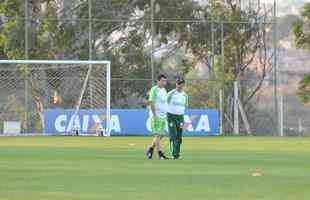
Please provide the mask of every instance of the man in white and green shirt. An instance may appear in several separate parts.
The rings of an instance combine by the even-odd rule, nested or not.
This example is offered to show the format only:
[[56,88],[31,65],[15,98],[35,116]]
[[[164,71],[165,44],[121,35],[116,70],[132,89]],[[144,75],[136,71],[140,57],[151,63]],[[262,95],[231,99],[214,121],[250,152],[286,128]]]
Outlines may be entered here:
[[148,148],[146,154],[149,159],[151,159],[153,155],[154,149],[157,149],[158,153],[160,159],[168,159],[164,154],[162,151],[160,142],[166,132],[167,114],[167,110],[168,106],[167,101],[167,92],[165,88],[167,81],[167,79],[165,75],[162,74],[158,76],[156,86],[152,87],[149,94],[148,104],[150,109],[150,116],[152,133],[154,136],[154,138],[151,144]]
[[184,123],[184,116],[185,110],[188,106],[188,96],[183,90],[185,84],[185,80],[182,78],[178,78],[176,82],[176,89],[173,90],[168,93],[168,111],[167,115],[168,123],[168,127],[170,139],[170,143],[172,144],[172,153],[173,159],[178,159],[180,156],[180,152],[182,141],[182,135]]

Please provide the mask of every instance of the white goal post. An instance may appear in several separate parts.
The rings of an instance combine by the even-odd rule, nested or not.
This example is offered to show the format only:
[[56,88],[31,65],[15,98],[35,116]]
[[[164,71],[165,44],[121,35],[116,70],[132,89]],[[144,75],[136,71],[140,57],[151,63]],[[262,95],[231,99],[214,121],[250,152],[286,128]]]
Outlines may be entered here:
[[[111,111],[110,106],[111,96],[110,92],[111,88],[111,61],[75,60],[0,60],[0,90],[1,94],[0,101],[0,128],[0,135],[4,132],[2,124],[9,121],[15,121],[20,122],[22,133],[38,133],[67,135],[77,132],[82,135],[94,135],[98,134],[103,135],[110,136],[110,125]],[[54,124],[50,127],[50,119],[45,118],[47,111],[60,112],[65,120],[61,121],[57,119],[58,125]],[[55,128],[56,132],[50,132]]]

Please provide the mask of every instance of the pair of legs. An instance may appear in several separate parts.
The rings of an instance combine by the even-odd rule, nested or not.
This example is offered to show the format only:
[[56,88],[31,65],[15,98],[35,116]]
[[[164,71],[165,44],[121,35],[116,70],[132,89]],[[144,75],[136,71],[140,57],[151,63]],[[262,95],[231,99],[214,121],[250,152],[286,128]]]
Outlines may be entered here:
[[184,116],[182,115],[176,115],[168,113],[168,124],[169,132],[170,142],[172,145],[172,155],[174,159],[178,159],[180,157],[180,153],[182,141],[182,134],[183,130]]
[[160,159],[168,159],[164,154],[162,150],[161,141],[164,136],[166,127],[166,119],[156,118],[151,118],[151,126],[154,137],[150,146],[149,146],[146,154],[149,159],[151,159],[153,155],[154,150],[156,150]]
[[164,154],[161,147],[161,140],[163,137],[162,135],[156,134],[154,137],[154,138],[151,144],[148,148],[147,153],[147,157],[150,159],[152,159],[153,154],[154,150],[159,153],[158,154],[159,159],[168,159]]
[[157,152],[162,151],[161,142],[161,141],[163,137],[163,135],[157,134],[155,134],[152,142],[150,146],[151,147],[157,151]]

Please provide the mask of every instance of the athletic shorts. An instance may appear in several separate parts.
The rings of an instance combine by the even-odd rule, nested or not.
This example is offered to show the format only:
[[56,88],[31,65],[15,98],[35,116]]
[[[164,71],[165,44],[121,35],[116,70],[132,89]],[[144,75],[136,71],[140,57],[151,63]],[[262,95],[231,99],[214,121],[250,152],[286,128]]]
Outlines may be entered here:
[[166,135],[166,131],[167,119],[165,118],[151,117],[151,128],[152,134]]

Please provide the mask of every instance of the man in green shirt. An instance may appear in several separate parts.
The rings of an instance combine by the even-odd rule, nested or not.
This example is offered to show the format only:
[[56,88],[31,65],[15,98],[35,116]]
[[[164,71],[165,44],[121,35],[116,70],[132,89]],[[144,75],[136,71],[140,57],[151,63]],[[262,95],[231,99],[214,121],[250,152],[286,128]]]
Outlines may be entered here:
[[167,113],[167,92],[165,88],[167,81],[167,79],[165,75],[162,74],[158,76],[157,81],[157,85],[151,88],[149,95],[148,103],[150,110],[149,114],[150,116],[152,133],[154,136],[154,138],[151,144],[148,148],[146,154],[147,158],[149,159],[153,159],[152,158],[154,150],[155,148],[158,152],[159,159],[168,159],[164,154],[161,148],[161,140],[166,133]]
[[178,78],[176,81],[176,89],[173,90],[168,93],[168,111],[167,115],[168,123],[168,127],[170,139],[170,143],[172,143],[172,153],[173,159],[178,159],[180,156],[180,152],[182,141],[182,135],[184,124],[184,116],[185,110],[188,106],[188,96],[183,90],[185,84],[185,80],[182,78]]

